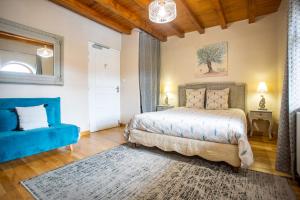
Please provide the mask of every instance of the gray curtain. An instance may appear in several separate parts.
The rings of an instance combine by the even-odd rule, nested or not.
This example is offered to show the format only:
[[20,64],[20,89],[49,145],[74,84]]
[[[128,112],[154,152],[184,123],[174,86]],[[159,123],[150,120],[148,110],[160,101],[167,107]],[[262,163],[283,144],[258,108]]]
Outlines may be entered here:
[[154,38],[148,34],[144,32],[140,32],[139,39],[139,76],[140,92],[141,112],[148,112],[155,111],[159,100],[159,93],[160,71],[160,41]]
[[296,171],[296,112],[299,111],[300,105],[300,0],[289,0],[288,27],[288,46],[287,59],[284,78],[280,117],[278,135],[277,152],[276,165],[276,169],[285,172],[289,173],[295,177]]

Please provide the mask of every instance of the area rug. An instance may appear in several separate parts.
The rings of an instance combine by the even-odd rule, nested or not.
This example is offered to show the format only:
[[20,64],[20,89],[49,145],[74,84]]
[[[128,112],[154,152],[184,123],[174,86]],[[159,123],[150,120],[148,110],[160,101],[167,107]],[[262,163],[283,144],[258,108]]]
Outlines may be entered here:
[[21,182],[24,187],[37,199],[44,200],[61,200],[59,199],[86,200],[110,199],[117,200],[139,200],[143,199],[148,200],[189,199],[194,200],[199,199],[212,200],[223,199],[221,200],[232,199],[259,199],[266,200],[270,199],[290,200],[295,199],[294,194],[285,178],[247,170],[242,170],[238,173],[234,173],[229,165],[218,163],[210,162],[197,157],[187,157],[172,153],[167,153],[154,148],[148,148],[144,147],[132,148],[126,145],[122,145],[115,148],[75,162],[33,178]]

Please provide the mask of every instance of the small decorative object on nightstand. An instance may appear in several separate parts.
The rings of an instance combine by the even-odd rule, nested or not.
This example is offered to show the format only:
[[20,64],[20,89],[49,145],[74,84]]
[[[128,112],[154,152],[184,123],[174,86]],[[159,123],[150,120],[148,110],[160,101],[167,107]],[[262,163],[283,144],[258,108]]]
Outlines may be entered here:
[[174,108],[174,106],[168,105],[157,105],[156,108],[157,111],[162,111],[167,110],[173,108]]
[[264,120],[269,121],[269,126],[268,131],[269,139],[272,139],[272,128],[273,124],[272,115],[272,111],[262,110],[251,110],[249,114],[250,126],[251,130],[250,135],[251,137],[253,134],[253,128],[254,130],[253,124],[253,120]]
[[265,107],[266,102],[265,98],[263,94],[267,92],[268,91],[267,86],[265,82],[260,82],[258,86],[257,92],[258,91],[260,94],[261,92],[261,99],[259,103],[259,107],[258,110],[267,110]]

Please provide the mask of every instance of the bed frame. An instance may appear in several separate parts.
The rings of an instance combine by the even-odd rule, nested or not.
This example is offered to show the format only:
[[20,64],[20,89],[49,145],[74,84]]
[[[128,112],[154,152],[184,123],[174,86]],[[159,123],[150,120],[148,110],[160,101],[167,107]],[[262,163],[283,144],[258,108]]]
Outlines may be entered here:
[[[234,167],[235,172],[241,165],[240,159],[238,153],[238,145],[226,144],[196,140],[165,135],[153,133],[150,133],[146,131],[138,130],[135,129],[130,131],[129,138],[128,140],[136,146],[136,144],[139,144],[150,147],[157,147],[165,151],[174,151],[187,156],[194,156],[196,155],[208,160],[213,161],[223,161],[229,164]],[[221,82],[217,83],[215,82],[213,83],[197,83],[182,85],[178,87],[178,94],[179,106],[185,106],[186,102],[186,89],[197,89],[201,88],[212,89],[221,89],[230,88],[229,101],[229,108],[237,108],[241,109],[245,111],[246,99],[246,85],[243,83],[225,82]]]

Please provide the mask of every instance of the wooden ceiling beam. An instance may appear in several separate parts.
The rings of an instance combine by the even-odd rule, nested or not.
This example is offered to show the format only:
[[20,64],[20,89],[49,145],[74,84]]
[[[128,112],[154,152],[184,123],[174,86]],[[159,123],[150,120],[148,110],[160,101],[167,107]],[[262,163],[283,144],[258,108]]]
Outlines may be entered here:
[[118,23],[117,23],[111,19],[110,19],[106,17],[89,7],[78,1],[74,0],[49,0],[52,2],[63,7],[72,11],[87,18],[105,26],[106,26],[116,31],[121,33],[130,34],[131,32],[131,28],[123,26]]
[[215,10],[218,15],[220,26],[221,24],[222,29],[226,29],[227,28],[227,24],[225,16],[225,13],[222,5],[221,0],[211,0],[212,3]]
[[197,17],[193,12],[187,3],[186,0],[176,0],[177,6],[179,5],[189,17],[192,22],[196,28],[197,31],[201,34],[203,34],[205,32],[204,28],[202,24]]
[[248,0],[248,17],[249,23],[254,23],[256,19],[256,7],[255,0]]
[[[174,30],[175,34],[180,38],[184,38],[185,35],[184,31],[175,24],[172,22],[164,24],[170,28],[170,29]],[[147,8],[149,5],[151,1],[152,0],[133,0],[140,8],[148,12],[148,8]]]
[[185,36],[185,32],[179,27],[174,23],[170,22],[171,23],[166,25],[168,26],[175,31],[175,34],[180,38],[184,38]]
[[147,21],[143,20],[137,15],[136,14],[131,12],[120,4],[114,0],[95,0],[96,2],[104,8],[113,13],[121,17],[125,20],[126,20],[136,27],[141,29],[155,37],[161,41],[166,41],[167,39],[167,37],[155,30],[153,28]]

